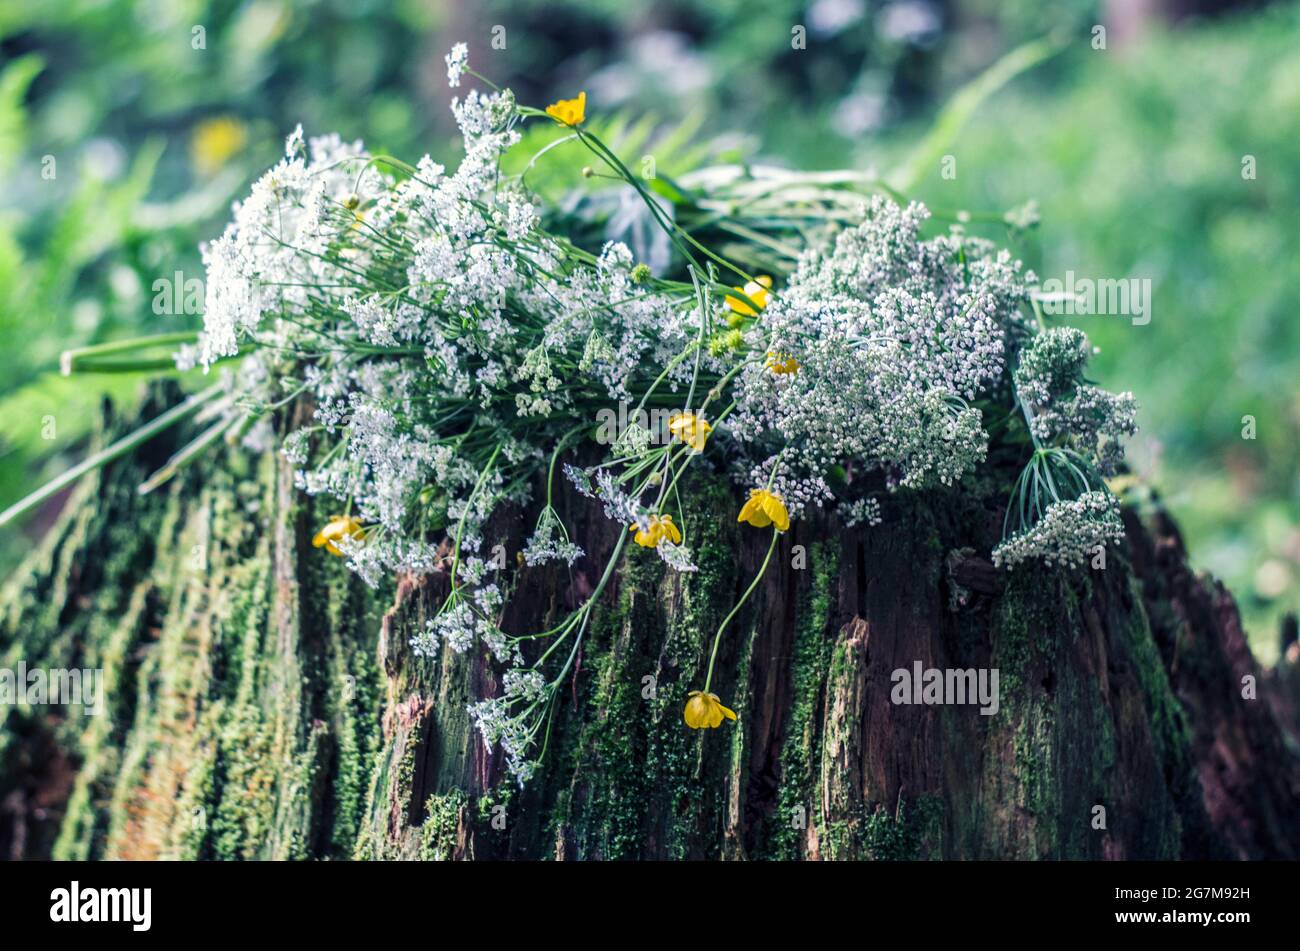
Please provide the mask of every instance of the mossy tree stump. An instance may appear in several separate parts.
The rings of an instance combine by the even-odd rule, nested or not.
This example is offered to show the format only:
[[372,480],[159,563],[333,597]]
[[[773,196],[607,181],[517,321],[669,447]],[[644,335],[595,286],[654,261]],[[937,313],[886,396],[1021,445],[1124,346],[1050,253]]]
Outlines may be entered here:
[[[187,436],[175,431],[86,481],[4,595],[0,666],[103,667],[107,710],[94,718],[63,707],[11,708],[0,732],[0,852],[13,857],[100,858],[1219,858],[1300,857],[1300,767],[1277,711],[1295,710],[1295,676],[1263,677],[1248,650],[1232,598],[1218,583],[1193,575],[1177,532],[1167,517],[1126,514],[1127,542],[1100,571],[994,570],[980,555],[995,543],[1007,486],[977,479],[948,492],[886,497],[883,525],[848,531],[826,515],[796,521],[760,587],[724,638],[715,690],[741,717],[717,730],[689,731],[680,718],[688,690],[701,688],[712,632],[759,567],[769,536],[734,521],[740,496],[721,475],[701,471],[683,495],[699,573],[673,574],[650,551],[630,551],[587,636],[535,781],[521,791],[475,733],[466,704],[498,689],[498,672],[482,649],[421,661],[407,644],[446,594],[443,576],[405,577],[372,591],[309,540],[331,512],[297,492],[281,459],[219,451],[149,497],[134,490]],[[581,600],[620,532],[586,501],[566,492],[557,505],[588,553],[572,570],[508,568],[507,631],[537,630]],[[998,668],[1001,708],[987,717],[974,706],[894,705],[890,673],[919,661],[926,668]],[[513,560],[532,523],[527,512],[501,516],[495,530]],[[174,388],[153,389],[145,414],[177,399]],[[1258,699],[1242,696],[1245,677],[1256,678]]]

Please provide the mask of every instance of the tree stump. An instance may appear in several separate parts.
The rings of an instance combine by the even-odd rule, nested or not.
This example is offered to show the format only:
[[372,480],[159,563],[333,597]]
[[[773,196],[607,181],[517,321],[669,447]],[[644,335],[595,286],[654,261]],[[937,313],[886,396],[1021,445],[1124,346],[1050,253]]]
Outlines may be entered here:
[[[1265,676],[1250,654],[1232,597],[1218,582],[1194,575],[1175,525],[1158,508],[1144,519],[1126,509],[1127,544],[1110,552],[1104,570],[993,569],[986,556],[997,539],[1008,484],[972,478],[950,491],[886,496],[881,525],[847,530],[828,514],[796,521],[756,592],[724,636],[714,689],[740,718],[716,730],[690,731],[681,720],[687,692],[701,687],[713,631],[759,568],[769,536],[735,521],[741,495],[719,472],[698,472],[683,493],[699,572],[674,574],[651,551],[630,550],[588,633],[554,721],[543,766],[521,790],[474,730],[466,704],[498,690],[497,670],[483,649],[420,660],[407,643],[446,595],[445,576],[401,577],[374,591],[309,540],[330,514],[296,490],[283,460],[222,448],[147,497],[135,487],[189,435],[179,429],[88,478],[4,595],[0,666],[103,668],[107,703],[100,717],[64,707],[12,707],[0,732],[0,854],[18,858],[846,859],[1003,858],[1300,858],[1300,783],[1293,672]],[[495,528],[509,556],[506,631],[537,630],[582,599],[622,530],[588,501],[567,490],[556,503],[588,554],[572,568],[525,568],[514,561],[536,513],[508,512]],[[894,671],[921,668],[998,669],[999,708],[894,703]],[[175,386],[155,386],[142,412],[148,417],[179,399]]]

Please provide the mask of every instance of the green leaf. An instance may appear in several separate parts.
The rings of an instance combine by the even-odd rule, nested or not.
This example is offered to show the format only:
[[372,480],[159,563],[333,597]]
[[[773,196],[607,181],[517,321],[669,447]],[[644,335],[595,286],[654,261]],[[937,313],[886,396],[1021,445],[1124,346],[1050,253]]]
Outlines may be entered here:
[[22,152],[26,121],[26,115],[23,103],[31,83],[44,68],[44,60],[36,54],[28,54],[12,61],[0,71],[0,172],[7,172]]
[[906,193],[913,189],[927,170],[937,165],[971,117],[986,100],[1017,76],[1060,52],[1065,46],[1065,35],[1054,35],[1023,44],[1004,56],[957,92],[940,112],[929,132],[894,171],[884,177],[898,191]]

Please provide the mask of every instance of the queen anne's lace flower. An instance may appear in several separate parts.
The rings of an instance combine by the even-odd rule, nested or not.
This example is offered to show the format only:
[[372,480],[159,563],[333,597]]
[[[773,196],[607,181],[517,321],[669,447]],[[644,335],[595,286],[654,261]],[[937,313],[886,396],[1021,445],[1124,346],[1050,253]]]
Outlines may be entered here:
[[547,507],[540,518],[534,533],[529,540],[523,552],[525,563],[534,567],[557,559],[571,565],[584,554],[582,549],[570,541],[564,532],[562,524],[552,508]]
[[731,426],[743,441],[759,446],[785,446],[778,466],[788,485],[792,513],[823,494],[821,476],[832,467],[850,460],[884,470],[892,485],[911,487],[954,483],[983,460],[988,444],[980,413],[966,402],[998,380],[1003,371],[1008,330],[1021,324],[1017,309],[1033,276],[1021,274],[1018,263],[983,242],[944,237],[922,242],[917,233],[927,213],[919,204],[903,208],[877,197],[865,208],[863,224],[840,233],[829,251],[811,251],[803,258],[787,289],[766,309],[762,323],[747,332],[754,345],[779,356],[780,373],[772,373],[773,358],[749,365],[737,383],[738,410]]
[[468,45],[462,42],[454,45],[452,49],[445,57],[447,71],[448,85],[452,87],[458,87],[462,76],[466,69],[468,57]]
[[1042,518],[1028,529],[1015,535],[995,548],[992,555],[996,566],[1010,568],[1031,559],[1039,559],[1049,564],[1079,568],[1094,554],[1098,546],[1121,541],[1124,536],[1117,498],[1104,491],[1089,491],[1076,499],[1051,503]]
[[1076,328],[1050,328],[1034,338],[1032,345],[1023,352],[1014,376],[1016,391],[1029,416],[1033,435],[1043,443],[1066,445],[1087,455],[1095,454],[1102,475],[1113,475],[1123,456],[1122,439],[1136,432],[1136,402],[1131,393],[1112,394],[1082,381],[1090,351],[1085,334]]

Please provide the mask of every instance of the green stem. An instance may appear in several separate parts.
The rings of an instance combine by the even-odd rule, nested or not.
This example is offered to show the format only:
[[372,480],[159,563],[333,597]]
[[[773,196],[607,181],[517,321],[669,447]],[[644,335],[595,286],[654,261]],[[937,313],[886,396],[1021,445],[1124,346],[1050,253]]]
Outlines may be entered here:
[[162,414],[150,422],[64,472],[34,492],[0,513],[0,526],[6,525],[22,514],[37,506],[86,474],[119,458],[163,431],[197,412],[204,404],[224,391],[224,384],[214,384]]
[[182,468],[193,460],[234,426],[241,422],[243,417],[231,416],[220,420],[206,430],[198,437],[173,455],[164,466],[151,475],[137,490],[140,495],[149,494],[167,482]]
[[746,602],[764,575],[769,564],[777,542],[779,531],[773,526],[772,539],[765,558],[759,571],[745,592],[720,625],[715,637],[703,691],[708,694],[715,665],[721,637],[727,625]]
[[503,447],[499,443],[494,449],[479,477],[462,513],[456,533],[454,555],[449,577],[450,576],[448,602],[454,597],[457,589],[456,577],[460,559],[460,547],[466,520],[477,496],[492,469],[496,459]]
[[185,343],[194,343],[198,338],[198,331],[183,331],[125,339],[66,350],[61,354],[60,367],[62,375],[67,376],[77,372],[124,372],[149,369],[164,369],[176,366],[172,358],[150,358],[132,361],[100,361],[96,359],[105,355],[126,353]]

